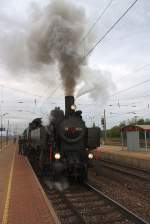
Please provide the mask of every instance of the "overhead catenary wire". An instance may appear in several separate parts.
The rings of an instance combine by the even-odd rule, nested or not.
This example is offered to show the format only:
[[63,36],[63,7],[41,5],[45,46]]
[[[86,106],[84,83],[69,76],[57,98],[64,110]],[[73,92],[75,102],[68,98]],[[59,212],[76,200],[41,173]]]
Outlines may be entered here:
[[[115,93],[109,96],[109,98],[110,98],[121,93],[131,89],[134,88],[135,88],[146,83],[150,81],[150,79],[146,79],[148,80],[145,80],[141,82],[131,86],[125,89],[118,91]],[[138,72],[145,69],[145,68],[150,66],[150,63],[149,63],[147,64],[146,64],[142,66],[141,66],[136,69],[131,73],[126,74],[122,76],[124,78],[126,76],[130,74],[130,75],[134,72],[135,75],[135,72]],[[119,100],[121,99],[118,100],[120,101],[126,101],[133,100],[139,98],[143,98],[150,97],[149,93],[148,95],[141,96],[129,97],[131,98],[126,100],[124,99]],[[118,99],[116,100],[110,100],[113,101],[117,101]],[[119,78],[118,82],[120,80]]]
[[[150,94],[146,95],[139,96],[137,95],[138,96],[131,97],[127,99],[126,98],[124,99],[125,98],[121,99],[116,98],[118,99],[109,99],[109,101],[114,102],[118,101],[119,99],[119,102],[130,101],[131,100],[135,100],[141,98],[146,98],[150,97]],[[136,103],[136,102],[137,101],[133,102]],[[111,96],[110,95],[110,97],[111,97]]]
[[7,86],[3,84],[0,84],[1,87],[12,90],[18,92],[19,92],[30,95],[31,96],[42,98],[43,96],[42,95],[34,94],[30,92],[23,90],[18,89],[13,87]]
[[116,82],[120,81],[125,78],[125,77],[130,75],[134,73],[134,74],[145,69],[146,68],[150,66],[150,63],[143,65],[135,69],[133,72],[129,73],[126,74],[122,76],[118,79],[117,78]]
[[138,1],[139,0],[135,0],[125,11],[116,21],[116,23],[115,21],[112,25],[104,34],[95,44],[89,51],[86,56],[86,57],[90,55],[95,49],[105,38],[115,27],[125,16],[131,9]]
[[85,42],[85,40],[89,35],[97,24],[102,18],[106,12],[110,7],[112,4],[112,2],[115,0],[113,0],[109,1],[109,2],[104,9],[97,18],[93,24],[89,29],[88,31],[83,37],[79,43],[80,45],[84,40]]
[[[150,79],[146,79],[148,80],[145,80],[141,82],[126,88],[122,90],[120,90],[109,96],[109,98],[110,98],[121,93],[126,92],[126,91],[131,89],[134,88],[135,88],[146,83],[150,81]],[[118,81],[130,74],[130,75],[134,72],[135,75],[135,72],[138,72],[145,69],[145,68],[150,66],[150,63],[149,63],[147,64],[146,64],[142,66],[141,66],[136,69],[131,73],[126,74],[121,77],[121,78],[116,81]],[[139,98],[143,98],[150,97],[150,95],[146,95],[144,96],[140,96],[130,97],[130,99],[127,99],[127,101],[136,99]],[[119,101],[126,101],[125,99],[120,100],[119,98]],[[117,100],[112,100],[115,101]]]
[[112,117],[125,116],[129,116],[133,115],[135,117],[136,116],[140,116],[141,112],[143,115],[143,112],[146,112],[149,114],[149,112],[147,112],[147,109],[147,108],[143,109],[140,110],[134,112],[136,113],[123,112],[119,114],[120,113],[112,113],[107,115],[107,117],[111,117],[112,119]]
[[109,98],[114,96],[125,92],[131,89],[135,88],[148,82],[150,82],[150,79],[146,79],[148,80],[145,80],[139,83],[133,85],[129,87],[122,90],[118,91],[110,96],[109,97]]
[[[138,1],[139,0],[135,0],[124,12],[112,25],[104,34],[94,45],[87,53],[83,58],[82,61],[84,62],[85,60],[97,47],[107,36],[115,27],[125,16],[132,8]],[[53,90],[53,94],[57,91],[61,84],[60,84]],[[48,99],[53,95],[51,93],[48,98],[47,96],[47,100]],[[72,73],[76,70],[74,70],[70,73]]]

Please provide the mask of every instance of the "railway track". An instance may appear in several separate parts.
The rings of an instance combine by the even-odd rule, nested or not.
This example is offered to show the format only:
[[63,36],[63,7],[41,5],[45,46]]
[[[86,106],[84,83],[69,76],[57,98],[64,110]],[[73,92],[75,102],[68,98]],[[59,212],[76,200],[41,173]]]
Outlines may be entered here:
[[84,224],[107,224],[111,223],[116,224],[149,224],[141,218],[134,214],[130,211],[110,198],[106,195],[98,190],[90,184],[86,183],[82,186],[72,186],[65,190],[61,191],[55,188],[52,188],[44,182],[43,186],[48,198],[51,202],[62,224],[79,224],[77,223]]
[[132,176],[133,177],[147,181],[149,181],[150,183],[150,173],[149,169],[148,171],[141,169],[129,166],[124,165],[120,163],[116,163],[112,161],[106,160],[101,159],[100,162],[100,164],[101,168],[105,167],[103,168],[111,169],[113,171],[128,175]]

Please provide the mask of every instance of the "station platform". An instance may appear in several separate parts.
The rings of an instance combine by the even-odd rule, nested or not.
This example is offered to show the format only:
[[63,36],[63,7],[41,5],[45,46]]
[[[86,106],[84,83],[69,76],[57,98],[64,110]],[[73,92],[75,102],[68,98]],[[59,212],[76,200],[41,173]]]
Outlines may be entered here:
[[60,223],[51,204],[48,200],[45,194],[28,161],[27,158],[21,155],[18,155],[17,145],[13,144],[9,144],[8,146],[3,148],[0,153],[0,224],[49,224]]
[[124,165],[135,167],[140,169],[149,170],[150,172],[150,151],[148,152],[138,152],[128,151],[126,148],[122,149],[122,147],[118,146],[112,146],[108,145],[103,146],[103,145],[95,150],[94,151],[94,156],[96,160],[104,159],[118,162]]

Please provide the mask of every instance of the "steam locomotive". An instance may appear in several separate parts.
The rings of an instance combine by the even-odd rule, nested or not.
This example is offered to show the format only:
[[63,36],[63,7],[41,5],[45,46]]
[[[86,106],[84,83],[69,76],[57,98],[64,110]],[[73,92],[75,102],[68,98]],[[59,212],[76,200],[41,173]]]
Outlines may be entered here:
[[28,157],[32,164],[44,175],[45,171],[49,173],[50,177],[54,180],[58,179],[61,177],[67,177],[68,179],[72,179],[84,181],[87,180],[88,175],[88,171],[89,161],[93,159],[93,155],[91,151],[100,145],[100,128],[97,127],[87,128],[82,118],[82,111],[77,111],[74,102],[74,96],[65,96],[65,112],[58,107],[51,111],[50,116],[51,120],[48,126],[43,126],[40,118],[34,119],[29,125],[28,129],[25,130],[24,135],[27,139],[29,150]]

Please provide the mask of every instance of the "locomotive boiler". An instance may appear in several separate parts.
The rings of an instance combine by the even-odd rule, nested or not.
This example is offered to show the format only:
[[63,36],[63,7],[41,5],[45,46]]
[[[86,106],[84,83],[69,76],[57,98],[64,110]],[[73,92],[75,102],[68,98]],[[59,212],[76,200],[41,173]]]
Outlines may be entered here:
[[28,130],[28,141],[30,150],[29,151],[29,158],[34,166],[43,174],[48,173],[52,179],[56,179],[62,177],[66,177],[69,179],[81,180],[82,181],[86,180],[88,176],[88,170],[89,160],[93,159],[93,155],[91,151],[100,145],[100,128],[97,127],[87,128],[85,123],[82,117],[82,111],[77,111],[74,102],[74,96],[65,96],[65,112],[58,107],[51,111],[50,116],[50,122],[48,126],[43,126],[40,118],[34,119],[30,124]]

